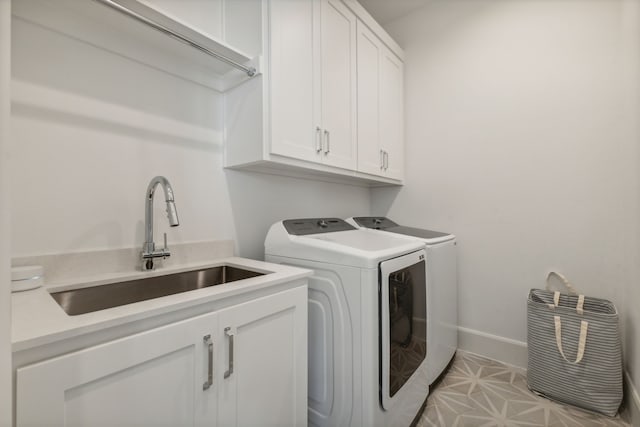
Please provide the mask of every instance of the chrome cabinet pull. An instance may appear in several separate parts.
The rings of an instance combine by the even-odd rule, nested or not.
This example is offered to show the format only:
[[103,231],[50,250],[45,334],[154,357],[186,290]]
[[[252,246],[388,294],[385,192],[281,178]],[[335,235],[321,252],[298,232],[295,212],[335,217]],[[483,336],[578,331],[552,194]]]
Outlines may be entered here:
[[318,126],[316,126],[316,139],[315,137],[316,145],[316,153],[320,153],[322,150],[322,141],[321,128]]
[[207,335],[202,338],[204,343],[208,348],[208,373],[207,380],[203,384],[203,390],[209,389],[213,383],[213,343],[210,335]]
[[228,358],[229,356],[228,368],[226,372],[225,370],[224,377],[225,379],[229,377],[233,374],[234,362],[234,333],[229,326],[224,329],[225,334],[229,337],[229,351]]
[[324,153],[326,155],[328,155],[330,152],[330,133],[329,131],[325,129],[324,131],[326,143],[326,147]]
[[388,152],[384,151],[384,170],[387,170],[388,168],[388,158],[389,160]]
[[380,169],[383,170],[384,170],[384,150],[380,149]]

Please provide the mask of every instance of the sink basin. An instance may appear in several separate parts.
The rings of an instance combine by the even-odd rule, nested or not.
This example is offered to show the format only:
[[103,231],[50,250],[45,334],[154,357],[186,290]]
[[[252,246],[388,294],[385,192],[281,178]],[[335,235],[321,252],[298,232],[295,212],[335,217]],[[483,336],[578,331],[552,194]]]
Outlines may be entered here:
[[227,265],[223,265],[218,267],[159,276],[150,277],[98,286],[83,288],[51,293],[51,295],[68,315],[78,315],[160,297],[227,283],[258,276],[266,274]]

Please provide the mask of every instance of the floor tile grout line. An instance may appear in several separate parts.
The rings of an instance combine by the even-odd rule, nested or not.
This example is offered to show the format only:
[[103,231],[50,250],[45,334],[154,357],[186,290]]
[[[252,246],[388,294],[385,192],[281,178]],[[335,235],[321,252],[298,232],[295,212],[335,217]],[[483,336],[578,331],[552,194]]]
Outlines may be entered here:
[[[546,426],[585,427],[590,426],[631,427],[618,416],[613,418],[598,415],[538,396],[527,388],[526,370],[470,353],[459,351],[450,367],[449,371],[432,391],[429,398],[436,401],[432,403],[428,403],[419,425],[423,426],[440,425],[451,418],[455,424],[466,425],[465,419],[473,417],[475,421],[492,420],[486,422],[498,424],[505,423],[516,426]],[[483,399],[488,403],[483,407],[477,403]],[[433,415],[438,417],[437,423],[433,424]],[[446,381],[454,376],[456,381]],[[525,408],[528,403],[532,408]],[[532,417],[525,419],[529,413]],[[488,373],[482,376],[483,371]]]

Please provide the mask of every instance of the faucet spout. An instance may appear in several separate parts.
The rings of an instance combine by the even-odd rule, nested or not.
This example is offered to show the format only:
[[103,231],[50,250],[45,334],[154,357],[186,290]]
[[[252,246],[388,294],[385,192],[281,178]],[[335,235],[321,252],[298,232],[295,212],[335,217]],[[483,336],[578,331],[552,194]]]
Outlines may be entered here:
[[153,234],[153,205],[156,188],[159,184],[164,192],[166,206],[166,210],[170,226],[175,227],[179,225],[179,221],[174,198],[174,193],[170,183],[164,176],[156,176],[150,182],[147,189],[145,201],[145,242],[143,246],[142,256],[143,260],[143,270],[152,270],[154,267],[152,258],[161,257],[165,258],[171,255],[166,247],[159,251],[155,251],[155,246]]
[[167,210],[167,214],[170,226],[172,227],[176,227],[180,224],[179,223],[176,206],[174,201],[168,201],[166,202]]

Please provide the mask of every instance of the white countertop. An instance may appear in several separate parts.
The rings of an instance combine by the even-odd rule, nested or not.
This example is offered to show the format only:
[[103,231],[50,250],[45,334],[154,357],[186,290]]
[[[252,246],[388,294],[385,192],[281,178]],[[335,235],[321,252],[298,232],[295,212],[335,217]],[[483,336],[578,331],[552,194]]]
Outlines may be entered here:
[[[310,270],[236,257],[217,259],[213,262],[184,264],[151,272],[130,272],[71,279],[57,283],[50,283],[40,288],[12,294],[12,351],[20,351],[69,338],[179,310],[305,278],[313,274]],[[235,266],[261,272],[271,272],[264,275],[233,282],[153,299],[74,316],[68,315],[49,294],[52,292],[138,279],[218,266],[224,264]]]

